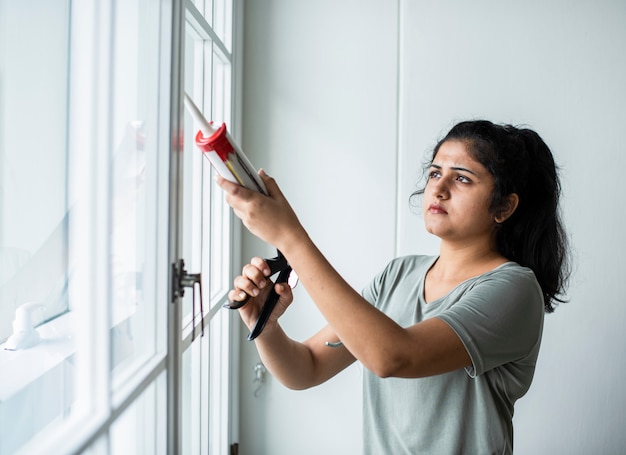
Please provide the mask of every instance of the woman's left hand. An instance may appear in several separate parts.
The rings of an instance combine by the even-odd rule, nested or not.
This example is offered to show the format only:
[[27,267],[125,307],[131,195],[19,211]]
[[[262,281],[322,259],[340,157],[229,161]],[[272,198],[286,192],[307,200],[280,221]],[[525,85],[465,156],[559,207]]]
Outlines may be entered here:
[[218,175],[217,183],[226,192],[226,202],[232,207],[234,212],[251,232],[259,238],[281,250],[287,245],[306,234],[295,213],[282,193],[275,180],[269,176],[261,168],[259,175],[263,181],[268,192],[268,196],[248,189],[229,181]]

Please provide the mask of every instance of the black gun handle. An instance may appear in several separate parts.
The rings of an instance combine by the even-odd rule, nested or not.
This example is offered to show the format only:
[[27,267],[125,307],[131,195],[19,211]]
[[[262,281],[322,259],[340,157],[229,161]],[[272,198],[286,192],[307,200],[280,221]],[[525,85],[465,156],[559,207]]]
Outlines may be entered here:
[[[279,299],[279,296],[273,287],[262,308],[258,318],[253,328],[247,338],[250,342],[261,334],[275,306]],[[287,267],[279,273],[275,283],[282,283],[287,282],[291,271],[291,267]]]
[[[264,259],[270,268],[270,272],[269,276],[271,276],[282,270],[286,269],[289,266],[285,258],[279,250],[277,250],[277,256],[273,258],[269,259]],[[247,304],[251,297],[249,294],[243,301],[235,302],[228,302],[224,304],[223,303],[223,307],[232,310],[241,308]],[[276,282],[280,282],[280,275]],[[287,273],[287,278],[283,281],[287,281],[288,275]]]
[[229,302],[222,304],[223,308],[225,308],[233,310],[241,308],[245,305],[247,304],[251,297],[250,295],[246,295],[245,299],[243,301],[235,302]]

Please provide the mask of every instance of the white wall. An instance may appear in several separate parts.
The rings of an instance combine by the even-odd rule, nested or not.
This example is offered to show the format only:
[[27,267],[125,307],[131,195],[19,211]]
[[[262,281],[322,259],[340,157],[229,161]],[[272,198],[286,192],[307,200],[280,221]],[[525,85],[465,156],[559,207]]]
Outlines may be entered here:
[[[505,2],[496,0],[430,2],[400,0],[399,28],[395,2],[321,1],[266,0],[246,3],[244,146],[255,162],[275,175],[313,237],[339,270],[359,289],[394,254],[436,251],[437,242],[423,232],[420,218],[412,212],[406,200],[416,184],[424,154],[455,121],[483,116],[495,121],[526,124],[542,134],[562,168],[564,217],[573,245],[575,268],[569,295],[572,300],[547,317],[543,346],[533,388],[517,405],[515,444],[517,454],[620,454],[626,446],[626,393],[621,385],[626,369],[624,357],[626,312],[621,258],[625,256],[622,174],[626,166],[624,134],[626,122],[626,4],[622,0]],[[358,453],[360,436],[360,372],[355,366],[327,385],[305,392],[289,392],[270,379],[260,398],[253,399],[252,369],[258,358],[249,343],[242,354],[242,454]],[[287,331],[296,338],[306,338],[322,321],[311,302],[303,294],[283,320]],[[272,252],[247,236],[243,256]],[[338,166],[357,166],[359,176],[342,185]],[[324,164],[332,156],[333,168]]]
[[[569,294],[571,301],[547,316],[542,349],[533,387],[516,407],[515,438],[516,454],[622,454],[626,445],[626,393],[622,384],[626,370],[625,345],[626,307],[623,260],[626,250],[623,234],[625,221],[622,176],[626,163],[624,135],[626,118],[626,3],[620,0],[503,2],[496,0],[467,2],[460,0],[442,3],[404,2],[402,12],[403,35],[401,137],[401,157],[412,157],[429,145],[452,122],[463,118],[486,117],[496,121],[528,124],[539,132],[551,148],[562,169],[564,217],[575,254],[575,272]],[[400,213],[400,253],[420,250],[421,244],[431,242],[415,231],[413,219],[406,210]],[[414,166],[405,167],[401,177],[401,186],[406,194],[414,187]]]
[[[275,176],[312,237],[337,269],[359,290],[394,255],[397,103],[397,12],[393,4],[382,7],[374,0],[335,1],[254,0],[245,4],[244,95],[243,146],[253,163]],[[241,454],[253,455],[360,453],[361,443],[361,372],[356,365],[322,386],[303,392],[289,391],[270,378],[258,399],[254,399],[253,368],[259,359],[251,342],[243,341],[241,365]],[[288,334],[297,339],[305,339],[322,327],[323,319],[301,287],[296,289],[296,301],[282,320]],[[275,252],[247,237],[244,247],[244,258]]]

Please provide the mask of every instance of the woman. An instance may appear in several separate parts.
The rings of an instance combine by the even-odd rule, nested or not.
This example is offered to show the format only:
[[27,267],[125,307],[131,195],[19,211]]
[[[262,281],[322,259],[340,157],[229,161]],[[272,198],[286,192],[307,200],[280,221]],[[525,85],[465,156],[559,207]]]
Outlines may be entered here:
[[[564,291],[567,275],[566,242],[558,212],[560,187],[551,151],[534,131],[474,120],[456,125],[434,148],[425,188],[412,196],[421,196],[426,230],[442,239],[437,257],[413,256],[394,259],[360,295],[343,280],[314,245],[273,179],[259,172],[269,191],[269,198],[218,178],[218,183],[225,191],[227,201],[251,232],[281,250],[329,324],[304,343],[289,339],[277,321],[293,299],[289,285],[274,285],[280,296],[279,304],[256,344],[265,366],[286,386],[298,390],[321,384],[358,359],[364,366],[364,449],[371,454],[451,453],[511,453],[513,449],[512,419],[514,402],[526,393],[532,380],[542,334],[544,312],[552,312]],[[233,302],[254,296],[239,312],[246,325],[252,328],[269,287],[267,264],[255,257],[235,280],[229,297]],[[326,342],[340,342],[340,347],[332,348]]]

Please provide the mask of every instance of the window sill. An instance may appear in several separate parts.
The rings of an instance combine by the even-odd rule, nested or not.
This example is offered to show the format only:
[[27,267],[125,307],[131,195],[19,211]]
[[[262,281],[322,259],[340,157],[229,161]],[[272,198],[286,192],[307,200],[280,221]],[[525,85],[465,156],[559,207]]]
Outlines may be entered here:
[[0,403],[6,401],[28,385],[34,382],[62,363],[75,352],[75,345],[72,334],[73,330],[73,316],[71,311],[41,326],[36,329],[42,339],[34,346],[23,350],[12,351],[4,349],[5,343],[0,345],[0,368],[5,374],[0,375]]

